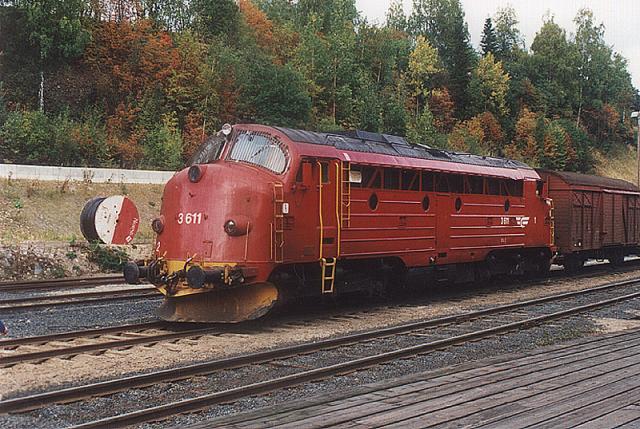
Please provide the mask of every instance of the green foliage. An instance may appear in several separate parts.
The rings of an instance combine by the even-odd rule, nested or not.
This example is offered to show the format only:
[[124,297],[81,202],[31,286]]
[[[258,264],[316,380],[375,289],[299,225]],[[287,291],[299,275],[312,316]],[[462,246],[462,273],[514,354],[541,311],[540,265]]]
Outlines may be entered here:
[[130,259],[126,251],[116,247],[111,247],[92,242],[89,246],[89,252],[87,256],[88,260],[98,265],[103,272],[118,272],[122,271],[124,264]]
[[104,130],[104,126],[99,116],[89,113],[84,122],[77,122],[72,120],[67,113],[51,116],[39,111],[10,112],[0,131],[0,158],[15,162],[23,162],[39,164],[64,165],[99,165],[108,159]]
[[229,40],[234,40],[232,36],[237,33],[240,17],[239,10],[234,0],[194,0],[191,4],[191,9],[194,15],[194,26],[199,33],[208,38],[224,37]]
[[142,163],[142,167],[153,168],[158,168],[166,170],[176,170],[183,166],[182,155],[182,138],[175,126],[175,121],[170,118],[165,118],[165,120],[154,127],[150,129],[142,141],[144,156]]
[[14,0],[10,2],[20,10],[25,11],[27,19],[27,28],[30,40],[39,49],[41,60],[72,58],[81,55],[90,37],[87,27],[83,24],[83,18],[87,9],[87,2],[80,0],[67,0],[63,1],[53,0]]
[[498,42],[491,18],[489,16],[485,21],[480,45],[482,50],[482,55],[486,55],[491,52],[494,56],[498,51]]
[[[634,135],[628,112],[640,109],[640,96],[632,83],[627,61],[605,43],[604,28],[589,9],[578,12],[574,36],[549,19],[543,23],[527,52],[513,7],[502,8],[486,20],[481,42],[482,58],[478,58],[471,47],[461,0],[414,0],[410,17],[404,13],[402,0],[392,0],[384,25],[370,24],[357,11],[355,0],[169,0],[108,3],[83,0],[11,0],[0,3],[0,159],[13,162],[178,169],[203,139],[225,123],[254,122],[326,131],[358,129],[409,136],[409,141],[454,150],[509,157],[552,168],[588,171],[593,167],[592,150],[606,151],[611,147],[632,142]],[[44,82],[45,112],[38,112],[40,82]]]
[[413,121],[409,125],[407,131],[407,137],[412,143],[435,147],[438,142],[436,141],[437,131],[434,125],[434,119],[432,114],[427,105],[424,107],[421,114]]
[[456,111],[459,117],[463,116],[469,100],[467,90],[475,59],[474,53],[469,40],[470,38],[467,25],[464,19],[464,13],[460,0],[414,0],[413,7],[413,12],[409,20],[409,29],[414,36],[422,35],[429,39],[433,46],[437,49],[448,75],[448,86],[456,105]]
[[479,113],[484,111],[488,111],[498,116],[503,117],[508,114],[506,99],[509,86],[510,76],[504,70],[501,62],[496,62],[494,55],[490,52],[480,59],[477,67],[474,71],[470,84],[469,90],[473,108],[475,113]]
[[523,40],[520,32],[518,28],[519,23],[515,11],[512,6],[509,5],[499,9],[494,16],[495,30],[497,46],[496,56],[498,60],[508,63],[516,60],[518,54],[523,44]]
[[300,126],[309,118],[311,102],[304,83],[303,77],[290,66],[280,66],[264,61],[255,62],[249,81],[244,88],[242,100],[247,104],[247,110],[252,110],[253,114],[251,119],[257,122],[269,124],[276,124],[288,126]]

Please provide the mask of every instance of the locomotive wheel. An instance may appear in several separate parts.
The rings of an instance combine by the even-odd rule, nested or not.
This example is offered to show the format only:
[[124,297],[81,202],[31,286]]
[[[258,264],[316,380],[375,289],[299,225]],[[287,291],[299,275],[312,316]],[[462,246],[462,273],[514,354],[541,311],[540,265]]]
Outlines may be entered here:
[[259,283],[220,291],[201,293],[177,297],[166,297],[161,307],[157,310],[157,314],[161,319],[169,321],[215,323],[236,323],[259,318],[268,313],[274,306],[278,299],[278,290],[272,283]]

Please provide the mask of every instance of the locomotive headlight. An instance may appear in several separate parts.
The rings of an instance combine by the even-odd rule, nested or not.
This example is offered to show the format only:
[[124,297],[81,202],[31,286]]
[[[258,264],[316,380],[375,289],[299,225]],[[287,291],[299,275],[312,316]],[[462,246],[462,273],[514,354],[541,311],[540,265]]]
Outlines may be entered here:
[[160,234],[163,230],[164,228],[164,224],[162,216],[158,218],[155,218],[152,222],[151,227],[152,225],[152,229],[156,234]]
[[224,229],[227,234],[234,236],[234,235],[238,235],[239,232],[237,224],[234,220],[228,220],[224,225]]
[[198,165],[194,165],[189,168],[188,173],[189,180],[194,183],[196,183],[201,180],[201,179],[203,175],[203,170]]
[[225,123],[222,127],[221,131],[225,136],[229,136],[230,135],[232,131],[232,127],[229,123]]

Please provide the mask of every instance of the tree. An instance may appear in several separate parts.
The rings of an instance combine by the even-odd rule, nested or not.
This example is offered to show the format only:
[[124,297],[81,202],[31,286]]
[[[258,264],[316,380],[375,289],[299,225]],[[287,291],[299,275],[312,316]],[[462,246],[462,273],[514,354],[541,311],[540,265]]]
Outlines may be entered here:
[[448,79],[446,85],[449,89],[454,100],[458,117],[462,117],[469,100],[467,91],[471,72],[475,59],[473,50],[470,45],[468,28],[464,18],[464,12],[459,0],[413,0],[413,12],[409,20],[409,30],[415,36],[421,35],[428,39],[437,50],[447,72]]
[[431,86],[431,78],[441,71],[439,64],[439,59],[437,50],[422,36],[418,36],[416,42],[416,46],[409,56],[409,61],[408,70],[411,84],[414,88],[413,94],[416,98],[416,117],[420,115],[420,100],[428,95],[427,89]]
[[30,40],[39,52],[40,85],[39,94],[39,109],[44,111],[44,104],[45,68],[55,64],[64,59],[75,58],[81,55],[89,39],[89,34],[83,24],[83,17],[85,13],[86,2],[82,0],[69,0],[65,1],[49,0],[15,0],[11,3],[26,14],[26,22]]
[[529,60],[528,73],[534,86],[540,91],[546,111],[551,116],[571,117],[578,100],[578,78],[577,74],[578,66],[578,54],[574,46],[567,39],[565,30],[563,29],[551,19],[545,22],[533,41],[531,48],[533,54]]
[[506,103],[506,97],[509,86],[510,76],[504,70],[501,62],[497,61],[491,52],[490,52],[479,60],[477,68],[474,70],[470,85],[470,94],[473,107],[475,112],[489,111],[499,116],[505,116],[509,113]]
[[203,36],[208,38],[223,37],[229,40],[236,40],[232,35],[237,34],[239,21],[239,8],[234,0],[193,0],[191,7],[193,12],[195,29]]
[[258,59],[253,62],[254,70],[260,70],[252,75],[243,90],[242,99],[246,106],[250,106],[252,113],[250,117],[244,118],[249,120],[268,124],[290,126],[300,126],[309,118],[311,104],[310,99],[305,87],[303,77],[290,66],[279,66],[262,59]]
[[388,10],[386,14],[386,27],[394,30],[403,32],[407,30],[407,18],[404,12],[403,4],[402,0],[392,0]]
[[491,53],[495,56],[498,51],[498,42],[491,18],[489,16],[485,21],[482,37],[480,45],[481,46],[483,55],[488,55],[486,54]]
[[520,160],[527,163],[532,166],[539,166],[539,154],[540,150],[538,140],[540,138],[539,133],[536,133],[539,123],[537,114],[524,108],[517,119],[515,127],[515,133],[513,137],[512,142],[505,147],[505,156],[512,159]]
[[437,146],[437,139],[436,141],[437,131],[433,124],[433,116],[430,111],[428,105],[423,107],[421,114],[412,121],[408,127],[407,132],[407,137],[410,142],[414,144],[418,144],[430,146],[430,147]]
[[520,49],[523,44],[523,39],[518,28],[518,21],[516,13],[512,6],[508,6],[498,9],[494,17],[497,48],[496,55],[497,59],[506,63],[513,61],[516,53]]

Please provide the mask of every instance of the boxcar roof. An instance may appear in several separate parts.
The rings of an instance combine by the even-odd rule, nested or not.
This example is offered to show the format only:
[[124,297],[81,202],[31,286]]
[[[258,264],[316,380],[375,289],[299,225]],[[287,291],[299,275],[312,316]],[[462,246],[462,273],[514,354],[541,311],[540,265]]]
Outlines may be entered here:
[[554,175],[562,180],[567,184],[573,186],[580,186],[597,187],[606,189],[636,192],[640,192],[640,189],[635,185],[624,180],[592,175],[571,172],[551,171],[553,170],[535,169],[541,174],[549,174]]
[[520,169],[533,170],[528,165],[517,161],[506,159],[452,152],[415,145],[411,145],[404,137],[360,131],[351,131],[328,133],[324,133],[292,129],[280,127],[273,127],[295,142],[334,147],[339,150],[357,152],[386,155],[400,157],[449,162],[483,167],[504,168],[516,170]]

